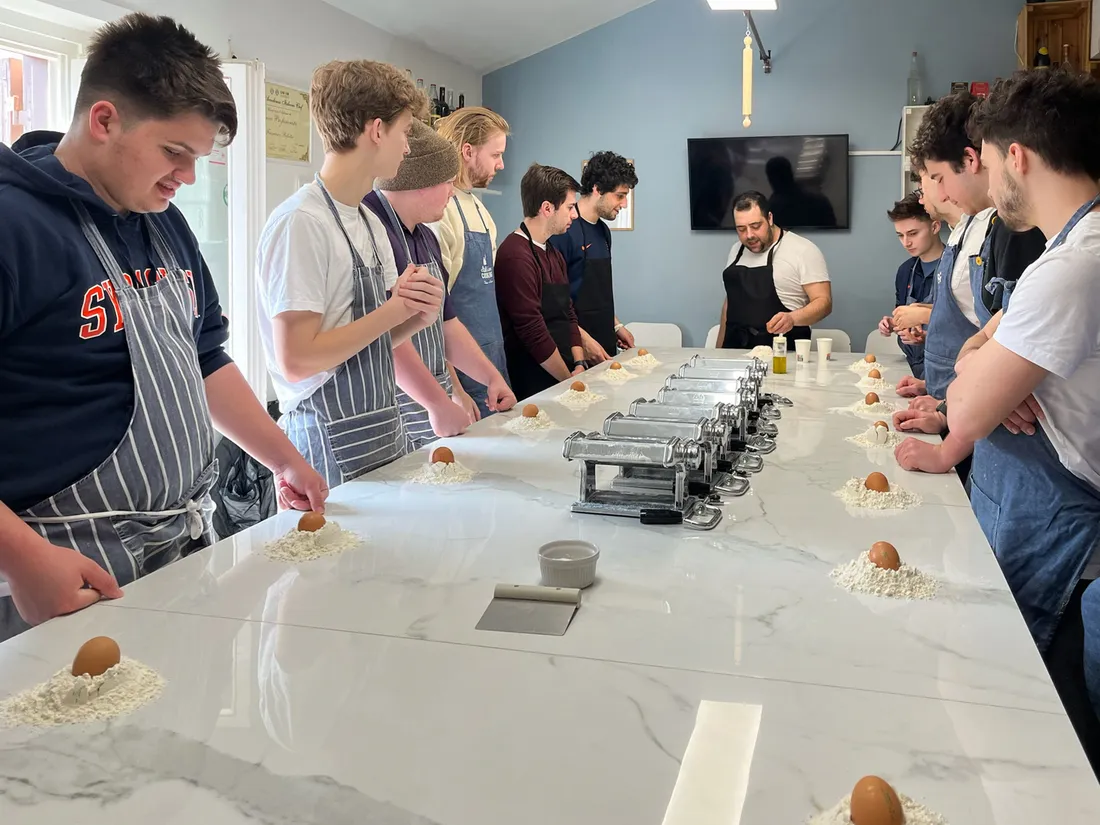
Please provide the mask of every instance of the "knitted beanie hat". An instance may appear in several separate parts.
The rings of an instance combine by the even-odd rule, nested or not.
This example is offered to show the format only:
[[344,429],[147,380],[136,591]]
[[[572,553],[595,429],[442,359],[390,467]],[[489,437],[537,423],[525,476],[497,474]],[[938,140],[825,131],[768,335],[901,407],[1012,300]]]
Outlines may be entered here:
[[410,152],[403,160],[394,179],[376,181],[376,187],[383,191],[406,191],[430,188],[449,181],[457,176],[460,165],[460,158],[454,146],[447,140],[440,136],[429,126],[415,119],[408,139]]

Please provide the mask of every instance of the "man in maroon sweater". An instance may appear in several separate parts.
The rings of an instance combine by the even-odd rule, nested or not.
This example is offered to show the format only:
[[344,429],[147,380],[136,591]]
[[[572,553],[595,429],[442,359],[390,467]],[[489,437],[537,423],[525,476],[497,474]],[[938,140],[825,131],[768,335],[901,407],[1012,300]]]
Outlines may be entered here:
[[578,182],[565,172],[557,168],[533,164],[524,175],[521,184],[521,199],[525,217],[519,228],[501,243],[496,258],[496,291],[509,373],[516,398],[526,398],[586,370],[579,327],[572,304],[566,263],[560,252],[547,245],[547,239],[566,232],[574,217]]

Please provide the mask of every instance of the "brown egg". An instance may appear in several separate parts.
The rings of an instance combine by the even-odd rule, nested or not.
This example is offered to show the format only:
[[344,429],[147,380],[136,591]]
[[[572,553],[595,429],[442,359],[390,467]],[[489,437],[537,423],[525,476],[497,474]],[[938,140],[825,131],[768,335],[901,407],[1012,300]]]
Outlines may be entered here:
[[298,523],[298,532],[315,532],[324,527],[326,520],[322,514],[310,511],[302,515]]
[[873,427],[883,427],[889,430],[889,426],[887,422],[880,420],[875,422],[874,423]]
[[900,799],[894,789],[886,782],[880,778],[868,775],[857,782],[851,794],[850,819],[853,825],[903,825],[905,818]]
[[868,489],[877,492],[884,493],[889,492],[890,488],[887,478],[881,473],[877,472],[873,472],[865,479],[864,486]]
[[868,373],[868,377],[872,379],[881,379],[882,376],[880,371],[877,369],[871,369]]
[[586,392],[586,385],[580,381],[576,381],[571,384],[570,390],[577,392]]
[[878,360],[874,354],[866,354],[864,360],[868,363],[874,363]]
[[439,463],[450,464],[454,463],[455,457],[451,449],[444,446],[440,446],[431,451],[430,459],[433,464]]
[[119,645],[112,638],[100,636],[89,640],[80,647],[74,660],[71,672],[73,676],[88,675],[94,677],[99,676],[120,662],[121,656]]
[[522,416],[526,418],[536,418],[539,413],[539,408],[534,404],[529,404],[524,406],[522,412]]
[[621,363],[614,361],[610,365],[610,370],[617,370],[622,369]]
[[868,554],[870,561],[878,567],[883,569],[898,570],[900,566],[900,558],[895,547],[887,542],[880,541],[873,544]]
[[644,356],[649,354],[648,350],[644,348],[640,348],[638,351],[638,356]]
[[880,402],[880,398],[877,394],[873,392],[869,392],[865,397],[865,404],[869,406]]

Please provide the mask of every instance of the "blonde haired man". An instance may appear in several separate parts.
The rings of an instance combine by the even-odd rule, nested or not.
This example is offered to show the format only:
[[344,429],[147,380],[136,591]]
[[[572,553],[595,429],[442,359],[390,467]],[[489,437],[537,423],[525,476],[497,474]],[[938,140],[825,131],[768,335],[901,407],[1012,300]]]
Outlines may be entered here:
[[424,268],[411,265],[389,284],[385,272],[397,273],[384,225],[361,204],[376,178],[394,177],[409,150],[408,134],[414,118],[424,112],[427,102],[397,68],[371,60],[332,61],[314,71],[310,96],[311,114],[325,144],[325,157],[320,174],[273,211],[261,236],[257,259],[261,327],[268,366],[274,380],[282,414],[280,424],[297,447],[332,486],[358,477],[403,455],[406,445],[396,397],[393,346],[409,345],[410,336],[432,324],[441,309],[443,287]]
[[[460,155],[461,163],[455,182],[455,192],[437,228],[445,268],[449,275],[448,290],[458,318],[472,334],[486,356],[508,383],[508,374],[495,287],[494,267],[497,232],[493,219],[470,190],[487,187],[497,172],[504,168],[503,158],[510,129],[504,117],[482,107],[462,108],[439,122],[436,127],[440,135],[450,141]],[[476,404],[479,416],[490,415],[486,387],[460,371],[459,378],[463,388]]]

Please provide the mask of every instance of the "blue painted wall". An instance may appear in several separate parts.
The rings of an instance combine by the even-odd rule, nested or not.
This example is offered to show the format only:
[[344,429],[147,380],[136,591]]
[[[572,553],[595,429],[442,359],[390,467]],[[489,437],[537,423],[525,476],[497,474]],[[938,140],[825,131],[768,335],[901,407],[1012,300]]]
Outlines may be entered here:
[[[581,161],[595,151],[611,149],[635,160],[640,180],[636,196],[635,231],[615,234],[616,301],[622,320],[671,321],[682,326],[687,344],[701,345],[710,326],[717,323],[723,295],[720,275],[736,233],[692,233],[689,228],[686,141],[690,137],[741,135],[741,54],[746,23],[740,13],[711,11],[705,0],[658,0],[652,4],[484,78],[483,100],[508,119],[513,129],[503,171],[492,184],[505,195],[485,199],[502,231],[522,220],[517,187],[524,171],[532,161],[563,167],[579,178]],[[766,76],[756,61],[752,135],[850,133],[852,150],[889,150],[895,142],[912,50],[921,52],[926,96],[947,94],[952,80],[991,80],[1014,69],[1014,27],[1021,0],[779,0],[780,11],[755,14],[764,45],[773,52],[774,72]],[[834,284],[834,313],[822,326],[843,328],[851,335],[855,350],[892,304],[892,276],[905,256],[884,213],[900,195],[900,157],[851,158],[852,230],[806,233],[824,251]]]

